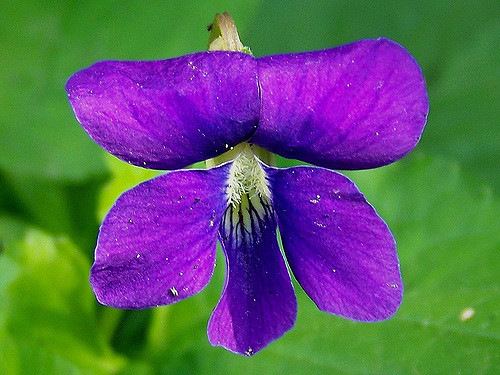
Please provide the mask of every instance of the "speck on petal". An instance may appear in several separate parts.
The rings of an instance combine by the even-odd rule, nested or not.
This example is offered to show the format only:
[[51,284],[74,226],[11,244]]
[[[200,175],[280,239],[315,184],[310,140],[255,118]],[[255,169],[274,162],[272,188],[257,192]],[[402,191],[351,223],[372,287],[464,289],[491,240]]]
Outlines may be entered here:
[[[102,224],[95,253],[95,262],[91,270],[90,280],[97,298],[103,304],[119,308],[137,309],[173,303],[199,292],[209,281],[214,270],[217,235],[217,227],[209,226],[210,220],[219,222],[227,205],[225,193],[229,164],[209,170],[182,170],[169,173],[143,183],[122,194],[110,211]],[[193,200],[198,200],[196,204],[192,205]]]
[[[283,169],[266,167],[272,194],[272,201],[278,217],[278,223],[286,256],[293,273],[305,291],[321,310],[359,321],[374,321],[386,319],[393,315],[401,303],[403,289],[394,239],[387,226],[349,179],[335,172],[322,168],[305,166]],[[322,197],[317,204],[310,204],[310,196],[318,193]]]

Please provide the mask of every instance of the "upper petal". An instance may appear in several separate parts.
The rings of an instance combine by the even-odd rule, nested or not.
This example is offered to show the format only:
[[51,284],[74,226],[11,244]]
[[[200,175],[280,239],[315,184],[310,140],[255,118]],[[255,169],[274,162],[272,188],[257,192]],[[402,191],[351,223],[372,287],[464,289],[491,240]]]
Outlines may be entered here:
[[95,253],[95,262],[91,270],[90,280],[97,298],[101,303],[120,308],[143,308],[173,303],[196,293],[206,286],[212,275],[215,263],[217,231],[221,217],[227,205],[226,192],[226,183],[229,165],[209,170],[184,170],[172,172],[142,183],[120,196],[102,223]]
[[275,216],[269,201],[256,195],[249,199],[245,196],[243,202],[236,207],[229,206],[222,220],[220,228],[220,238],[226,257],[227,268],[225,285],[221,298],[210,319],[208,329],[208,336],[212,345],[222,346],[234,352],[250,356],[256,353],[272,341],[277,339],[293,326],[296,318],[297,304],[291,281],[277,242]]
[[162,61],[109,61],[99,62],[74,74],[66,84],[69,99],[78,120],[93,139],[112,154],[132,164],[155,169],[177,169],[199,161],[214,157],[248,138],[254,133],[258,120],[259,104],[256,62],[251,56],[242,53],[217,51],[198,53]]
[[340,174],[326,169],[314,167],[296,167],[287,169],[265,168],[268,174],[273,200],[273,204],[278,216],[278,222],[285,252],[292,271],[304,290],[318,306],[322,310],[356,320],[365,321],[374,321],[388,318],[395,313],[401,302],[403,289],[394,239],[387,226],[350,180]]
[[428,113],[428,102],[425,84],[420,67],[406,50],[394,42],[384,39],[364,40],[336,48],[319,51],[284,55],[269,56],[258,59],[259,83],[261,87],[261,112],[258,130],[250,141],[282,156],[301,160],[329,168],[348,169],[358,169],[378,167],[399,159],[415,147],[422,133]]

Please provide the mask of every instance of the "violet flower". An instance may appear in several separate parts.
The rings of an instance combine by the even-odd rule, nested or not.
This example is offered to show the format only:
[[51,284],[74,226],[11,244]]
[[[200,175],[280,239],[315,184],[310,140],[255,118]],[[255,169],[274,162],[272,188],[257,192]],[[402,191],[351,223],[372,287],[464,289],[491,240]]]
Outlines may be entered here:
[[[142,167],[166,170],[177,169],[223,154],[220,165],[207,170],[176,170],[145,182],[122,194],[101,224],[90,280],[99,303],[119,308],[140,309],[174,303],[201,291],[211,279],[215,264],[217,237],[226,255],[227,275],[222,295],[208,323],[209,341],[239,354],[252,355],[293,327],[296,318],[297,303],[291,280],[277,242],[276,227],[280,230],[284,252],[294,277],[320,310],[358,321],[376,321],[390,318],[401,303],[403,289],[394,239],[386,224],[349,179],[331,169],[360,169],[380,167],[400,159],[416,146],[426,121],[429,106],[424,81],[418,64],[405,49],[388,39],[363,40],[333,49],[256,58],[240,52],[203,52],[161,61],[101,61],[71,76],[66,86],[76,117],[91,137],[107,151],[125,161]],[[267,151],[317,165],[279,169],[263,163]]]

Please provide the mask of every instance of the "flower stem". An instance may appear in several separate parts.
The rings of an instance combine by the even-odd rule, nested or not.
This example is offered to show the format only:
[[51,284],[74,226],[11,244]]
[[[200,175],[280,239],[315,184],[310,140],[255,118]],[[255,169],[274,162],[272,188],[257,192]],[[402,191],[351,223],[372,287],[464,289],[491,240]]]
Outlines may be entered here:
[[212,24],[207,28],[210,30],[210,34],[208,44],[208,50],[211,51],[219,50],[245,52],[245,48],[241,42],[234,22],[228,12],[217,13]]

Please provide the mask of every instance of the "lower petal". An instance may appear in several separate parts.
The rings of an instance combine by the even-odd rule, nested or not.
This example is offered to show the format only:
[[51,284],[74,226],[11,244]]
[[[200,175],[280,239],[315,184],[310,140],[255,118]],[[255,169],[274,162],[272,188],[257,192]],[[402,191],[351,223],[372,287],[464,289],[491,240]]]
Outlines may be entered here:
[[95,262],[91,270],[90,280],[98,301],[112,307],[137,309],[173,303],[199,292],[204,288],[211,278],[215,263],[217,231],[220,220],[227,205],[225,193],[229,164],[209,170],[183,170],[170,173],[145,182],[124,193],[116,202],[106,217],[101,227],[95,254]]
[[321,310],[346,317],[350,319],[364,321],[374,321],[386,319],[395,313],[401,302],[403,289],[394,239],[387,226],[348,178],[329,170],[315,167],[296,167],[287,169],[266,168],[269,179],[274,207],[277,213],[279,226],[286,255],[293,273],[305,291]]
[[229,206],[222,220],[220,228],[220,238],[226,256],[227,264],[226,280],[222,296],[211,317],[208,328],[208,336],[212,345],[220,346],[237,353],[251,356],[293,327],[296,318],[297,304],[290,278],[278,246],[276,235],[276,223],[273,209],[265,198],[254,196],[250,198],[246,195],[236,207]]

